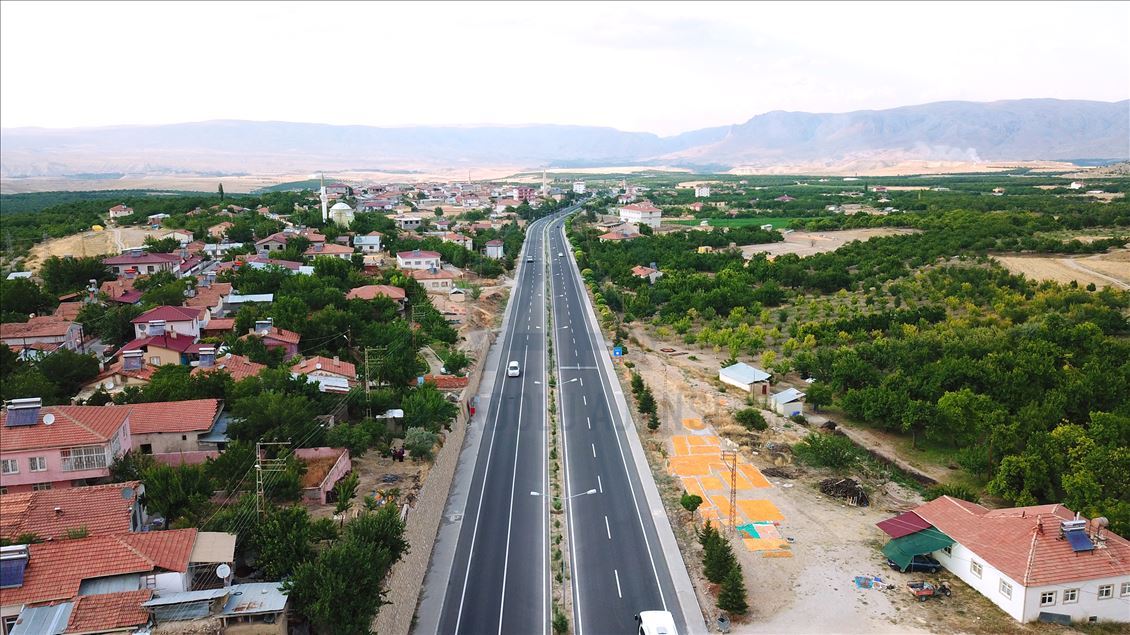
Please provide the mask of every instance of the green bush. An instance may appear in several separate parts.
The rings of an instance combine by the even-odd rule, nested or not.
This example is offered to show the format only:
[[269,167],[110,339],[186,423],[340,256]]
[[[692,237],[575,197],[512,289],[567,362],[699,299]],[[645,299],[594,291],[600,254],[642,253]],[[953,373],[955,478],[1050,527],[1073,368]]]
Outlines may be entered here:
[[684,491],[681,497],[680,502],[681,506],[689,512],[694,513],[703,501],[702,497]]
[[423,459],[430,458],[434,446],[438,438],[436,434],[420,427],[415,427],[407,429],[403,445],[411,454],[413,458]]
[[840,469],[848,467],[855,463],[859,458],[859,450],[847,437],[836,435],[827,435],[813,432],[809,434],[800,442],[793,447],[795,454],[803,461],[811,465]]
[[739,424],[749,430],[763,430],[767,429],[768,425],[759,409],[755,408],[745,408],[735,413],[735,418]]

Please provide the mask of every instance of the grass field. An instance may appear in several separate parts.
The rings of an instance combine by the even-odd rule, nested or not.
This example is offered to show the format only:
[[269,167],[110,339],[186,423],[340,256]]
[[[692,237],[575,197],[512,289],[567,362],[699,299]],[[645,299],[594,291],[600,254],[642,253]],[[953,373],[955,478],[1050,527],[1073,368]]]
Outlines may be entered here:
[[[790,222],[797,219],[790,217],[765,217],[763,218],[721,218],[707,219],[712,227],[735,227],[758,226],[766,224],[772,224],[775,229],[787,228]],[[677,224],[697,226],[702,220],[671,220],[671,224]]]

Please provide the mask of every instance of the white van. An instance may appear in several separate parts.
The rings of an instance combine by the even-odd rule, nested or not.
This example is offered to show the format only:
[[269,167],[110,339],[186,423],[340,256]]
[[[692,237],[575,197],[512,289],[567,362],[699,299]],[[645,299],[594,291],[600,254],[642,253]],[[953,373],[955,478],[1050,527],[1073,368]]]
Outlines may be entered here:
[[518,361],[510,361],[508,365],[507,372],[507,377],[518,377],[520,374],[520,367]]
[[671,613],[666,611],[644,611],[635,616],[639,626],[638,635],[678,635],[673,617]]

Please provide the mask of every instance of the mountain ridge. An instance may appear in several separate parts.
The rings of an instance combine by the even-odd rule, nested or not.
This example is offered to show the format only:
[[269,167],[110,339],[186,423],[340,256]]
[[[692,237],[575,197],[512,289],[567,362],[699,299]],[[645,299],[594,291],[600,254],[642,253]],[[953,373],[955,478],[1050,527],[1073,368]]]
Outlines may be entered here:
[[787,162],[844,162],[864,159],[877,163],[911,160],[969,161],[1103,159],[1130,159],[1130,100],[1110,102],[1037,98],[988,102],[946,101],[893,108],[831,113],[774,110],[728,126],[716,126],[665,136],[647,132],[628,132],[609,127],[554,124],[386,127],[229,119],[158,125],[139,125],[60,129],[24,127],[0,130],[0,176],[15,178],[103,172],[171,173],[226,170],[257,171],[329,169],[343,170],[373,164],[391,167],[506,165],[542,166],[627,164],[722,168],[764,166]]

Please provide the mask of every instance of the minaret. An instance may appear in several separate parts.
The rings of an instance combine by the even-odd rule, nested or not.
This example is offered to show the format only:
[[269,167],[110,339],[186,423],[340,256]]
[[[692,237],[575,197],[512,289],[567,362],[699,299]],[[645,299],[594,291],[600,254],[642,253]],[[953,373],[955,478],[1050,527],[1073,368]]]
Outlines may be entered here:
[[324,173],[321,173],[320,182],[320,195],[321,207],[323,223],[328,222],[329,217],[327,205],[328,199],[324,182]]
[[541,194],[544,196],[548,195],[549,191],[548,183],[547,178],[547,171],[543,168],[543,172],[541,188]]

